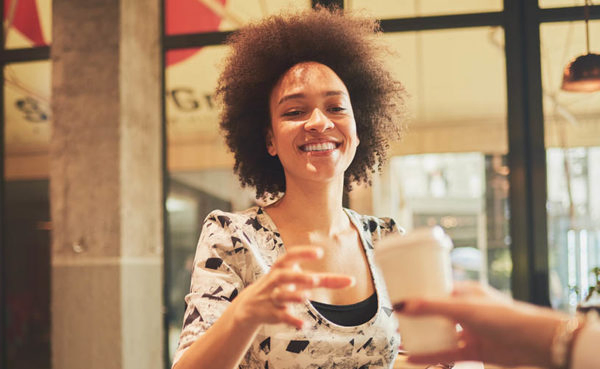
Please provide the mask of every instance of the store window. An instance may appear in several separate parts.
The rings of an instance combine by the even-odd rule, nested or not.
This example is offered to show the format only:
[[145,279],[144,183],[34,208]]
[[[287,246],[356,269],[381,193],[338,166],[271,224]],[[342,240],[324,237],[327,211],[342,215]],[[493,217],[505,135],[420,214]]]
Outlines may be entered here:
[[539,4],[540,8],[551,8],[564,7],[581,6],[585,5],[586,0],[539,0]]
[[456,1],[434,0],[417,0],[407,1],[385,0],[344,0],[344,9],[359,10],[365,10],[373,16],[381,19],[402,18],[441,15],[503,11],[503,0],[468,0]]
[[[550,283],[551,302],[554,307],[572,311],[587,295],[589,287],[595,284],[594,267],[600,267],[600,197],[595,189],[600,178],[600,92],[582,93],[561,91],[563,69],[573,58],[586,52],[584,21],[542,24],[540,28],[544,107],[545,137],[547,160],[548,201],[547,206]],[[590,21],[590,35],[600,35],[600,21]],[[590,37],[590,51],[600,52],[600,38]]]
[[50,76],[51,68],[49,60],[9,64],[4,66],[4,173],[3,244],[5,261],[3,265],[5,300],[4,332],[7,367],[18,369],[50,368],[50,221],[48,183],[48,152],[51,119],[50,108]]
[[[505,64],[503,31],[501,27],[478,28],[386,34],[385,39],[396,53],[391,64],[395,75],[404,83],[409,94],[407,109],[410,118],[405,138],[392,146],[392,158],[383,175],[376,178],[372,191],[372,207],[365,208],[378,215],[392,216],[407,229],[436,225],[441,225],[453,239],[455,246],[452,256],[456,278],[488,281],[493,286],[509,293],[512,266],[510,252],[507,164],[506,99]],[[358,198],[361,204],[368,204],[363,193]]]
[[183,320],[184,308],[184,297],[188,292],[196,245],[204,219],[209,212],[215,209],[230,211],[241,210],[251,206],[255,201],[253,191],[241,189],[232,171],[233,157],[228,151],[219,130],[218,121],[219,110],[214,98],[220,62],[228,50],[226,46],[211,46],[185,50],[189,57],[179,60],[173,57],[181,50],[167,52],[166,86],[165,97],[167,120],[167,146],[169,189],[166,206],[168,217],[168,240],[169,264],[166,270],[168,274],[168,315],[169,358],[172,358],[177,345]]
[[165,0],[165,31],[167,35],[198,33],[207,32],[226,31],[236,29],[245,24],[282,11],[294,11],[311,8],[311,0]]
[[26,48],[44,46],[48,46],[51,42],[52,33],[51,16],[52,0],[4,0],[4,11],[5,49]]

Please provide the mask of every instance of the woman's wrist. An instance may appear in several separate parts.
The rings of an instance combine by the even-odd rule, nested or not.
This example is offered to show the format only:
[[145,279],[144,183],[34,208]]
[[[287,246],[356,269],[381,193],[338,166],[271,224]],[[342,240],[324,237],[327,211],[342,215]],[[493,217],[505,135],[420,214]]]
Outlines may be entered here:
[[576,316],[565,318],[557,328],[555,332],[550,350],[551,354],[551,360],[552,368],[559,369],[565,369],[569,368],[572,356],[573,349],[576,338],[585,323],[583,316],[577,315]]
[[514,331],[506,333],[508,338],[512,336],[516,347],[522,347],[527,358],[527,365],[550,368],[553,367],[553,343],[557,334],[567,315],[550,309],[538,307],[520,302],[515,302],[514,307],[517,314],[513,315],[509,320],[513,322]]
[[250,332],[254,333],[261,327],[262,323],[257,321],[255,321],[255,317],[250,313],[248,308],[242,304],[239,296],[232,302],[231,309],[231,320],[234,326],[241,331],[246,332]]

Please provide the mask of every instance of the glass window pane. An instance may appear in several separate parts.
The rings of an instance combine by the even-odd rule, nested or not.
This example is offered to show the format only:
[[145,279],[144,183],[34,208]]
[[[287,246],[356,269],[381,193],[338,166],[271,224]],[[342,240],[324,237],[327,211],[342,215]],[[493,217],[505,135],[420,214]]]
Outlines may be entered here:
[[6,41],[5,46],[7,49],[18,48],[25,48],[39,46],[45,46],[51,44],[52,27],[51,23],[52,19],[51,14],[52,4],[52,0],[4,0],[4,21],[6,33],[5,35]]
[[168,251],[170,255],[169,276],[169,301],[167,301],[169,314],[169,356],[171,360],[177,346],[184,313],[184,296],[188,292],[195,249],[203,220],[210,211],[217,209],[232,211],[246,209],[254,204],[254,192],[247,190],[242,190],[232,170],[233,158],[226,148],[218,127],[218,110],[213,101],[213,97],[219,71],[217,66],[227,51],[226,46],[213,46],[196,49],[176,50],[167,52],[166,91],[168,158],[168,165],[170,184],[167,202],[168,224]]
[[577,6],[581,6],[585,5],[586,0],[539,0],[539,7],[542,8],[549,8],[564,7]]
[[443,15],[469,13],[492,12],[503,10],[503,0],[470,0],[456,1],[434,0],[405,1],[389,0],[345,0],[344,5],[345,9],[363,9],[373,16],[382,19],[398,18],[439,15]]
[[[390,66],[395,74],[404,84],[409,94],[407,109],[410,116],[409,134],[404,140],[393,147],[395,154],[415,154],[438,152],[482,152],[507,153],[506,118],[506,95],[504,45],[504,34],[501,27],[485,27],[464,29],[386,34],[385,39],[393,49],[396,55],[390,59]],[[472,53],[476,46],[477,54]]]
[[165,31],[167,35],[234,30],[244,24],[284,10],[292,10],[307,9],[311,7],[311,0],[166,0],[165,4],[166,12],[166,24]]
[[[574,58],[586,52],[584,22],[542,24],[540,31],[544,105],[545,141],[547,150],[548,196],[548,230],[551,302],[556,307],[571,311],[587,294],[588,288],[595,284],[592,268],[600,266],[600,198],[594,190],[600,178],[600,92],[588,93],[565,92],[560,89],[564,67]],[[590,35],[600,34],[600,21],[590,21]],[[592,52],[600,50],[600,39],[591,37],[590,48]]]
[[[187,170],[203,168],[215,165],[229,165],[232,159],[227,155],[219,154],[226,151],[218,130],[218,110],[213,101],[213,97],[219,71],[216,64],[225,54],[227,46],[213,46],[194,49],[175,50],[167,52],[166,93],[167,125],[169,146],[168,150],[169,166],[170,170]],[[207,145],[214,150],[215,156],[202,155],[202,149]]]
[[50,368],[50,228],[49,196],[48,189],[48,152],[50,125],[50,76],[51,66],[49,61],[5,65],[4,101],[5,135],[4,212],[4,227],[6,233],[3,237],[5,252],[3,263],[5,280],[3,280],[6,297],[6,316],[1,317],[5,323],[7,364],[11,368]]
[[453,256],[456,278],[488,280],[495,287],[508,292],[510,288],[511,259],[509,249],[510,241],[508,223],[508,169],[506,163],[507,144],[506,123],[506,91],[503,30],[499,27],[387,34],[384,38],[397,53],[390,61],[395,74],[403,81],[409,94],[408,111],[412,116],[405,139],[391,147],[393,156],[384,174],[374,180],[370,204],[364,189],[355,195],[351,194],[351,206],[360,206],[379,215],[394,216],[398,224],[408,229],[439,224],[452,236],[456,247]]
[[48,178],[48,150],[50,138],[50,96],[51,86],[50,81],[51,65],[48,60],[7,65],[4,70],[5,126],[5,175],[8,180],[17,179]]

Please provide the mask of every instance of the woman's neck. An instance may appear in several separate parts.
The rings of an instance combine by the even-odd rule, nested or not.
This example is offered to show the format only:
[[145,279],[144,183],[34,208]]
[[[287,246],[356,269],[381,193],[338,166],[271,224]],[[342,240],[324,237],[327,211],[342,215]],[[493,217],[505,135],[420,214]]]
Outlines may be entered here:
[[278,201],[266,208],[276,223],[293,224],[298,232],[316,232],[320,235],[326,237],[332,236],[347,229],[349,225],[349,220],[342,208],[343,184],[343,177],[333,182],[325,184],[316,182],[312,183],[304,182],[300,184],[293,181],[286,181],[286,194]]

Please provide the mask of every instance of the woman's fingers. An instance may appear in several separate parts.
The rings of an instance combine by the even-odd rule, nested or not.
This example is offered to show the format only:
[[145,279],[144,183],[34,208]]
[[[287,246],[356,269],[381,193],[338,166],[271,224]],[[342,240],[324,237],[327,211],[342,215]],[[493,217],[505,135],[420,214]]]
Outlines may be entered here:
[[292,284],[300,288],[312,288],[317,287],[319,283],[319,279],[317,275],[312,274],[304,272],[287,269],[281,269],[273,272],[274,274],[272,283],[276,285]]
[[326,273],[311,273],[302,271],[299,266],[300,262],[319,259],[323,257],[323,248],[311,246],[298,246],[291,249],[283,255],[274,263],[267,279],[260,289],[264,297],[268,298],[273,306],[269,309],[271,317],[265,314],[264,318],[271,323],[282,323],[290,325],[298,329],[302,328],[303,321],[288,312],[288,303],[303,303],[308,297],[307,290],[315,288],[324,288],[339,289],[355,285],[355,279],[350,276]]
[[294,303],[292,302],[300,303],[304,301],[308,296],[306,292],[304,291],[291,290],[286,288],[275,287],[272,291],[270,297],[275,306],[280,307],[278,306],[283,306],[287,303]]
[[448,299],[424,299],[416,298],[394,303],[393,307],[395,311],[401,314],[416,316],[425,315],[441,315],[458,322],[468,321],[470,317],[472,317],[474,309],[479,306],[466,302],[462,302],[459,304]]
[[458,281],[454,283],[452,294],[454,298],[466,300],[472,300],[480,302],[483,300],[490,301],[501,302],[509,304],[513,302],[511,298],[505,294],[489,286],[476,281]]
[[304,322],[303,320],[296,317],[288,313],[287,309],[282,309],[276,312],[278,316],[278,320],[283,323],[287,324],[296,328],[297,329],[302,329]]
[[272,285],[276,286],[287,285],[291,285],[296,289],[328,288],[337,289],[349,287],[355,285],[355,278],[347,275],[324,273],[311,273],[286,269],[274,271]]
[[336,274],[313,274],[317,281],[316,287],[328,288],[333,289],[339,289],[353,286],[356,282],[355,278],[351,276]]
[[322,248],[313,246],[298,246],[290,249],[274,263],[273,268],[292,268],[296,264],[301,261],[312,260],[317,260],[323,257],[324,252]]

